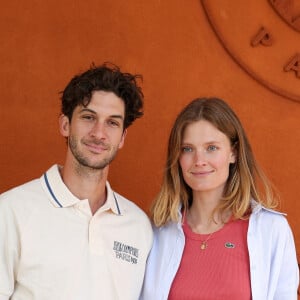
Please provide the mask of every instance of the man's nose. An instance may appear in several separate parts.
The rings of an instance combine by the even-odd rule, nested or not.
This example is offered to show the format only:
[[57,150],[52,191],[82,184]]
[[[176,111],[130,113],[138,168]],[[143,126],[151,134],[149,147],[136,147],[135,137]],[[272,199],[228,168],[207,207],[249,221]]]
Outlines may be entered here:
[[97,121],[93,126],[90,131],[90,135],[93,137],[100,138],[98,139],[104,138],[106,137],[106,133],[105,124],[104,124],[101,122]]

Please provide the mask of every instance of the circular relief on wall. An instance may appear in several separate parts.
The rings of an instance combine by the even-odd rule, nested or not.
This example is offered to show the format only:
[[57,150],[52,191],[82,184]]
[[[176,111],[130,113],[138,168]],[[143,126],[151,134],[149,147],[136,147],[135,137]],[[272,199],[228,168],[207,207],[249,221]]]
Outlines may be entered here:
[[233,0],[202,0],[203,6],[209,21],[222,44],[227,51],[242,68],[256,80],[272,91],[280,95],[296,101],[300,101],[300,3],[292,0],[251,0],[247,1]]
[[300,32],[300,2],[298,1],[294,2],[293,0],[269,0],[270,3],[278,14],[282,17],[284,21],[285,21],[294,29],[299,32]]

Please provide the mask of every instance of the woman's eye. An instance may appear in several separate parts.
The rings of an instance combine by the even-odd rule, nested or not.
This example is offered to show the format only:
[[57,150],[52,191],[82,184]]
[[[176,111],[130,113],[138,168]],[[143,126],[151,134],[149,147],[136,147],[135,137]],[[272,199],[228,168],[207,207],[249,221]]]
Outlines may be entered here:
[[192,152],[192,148],[190,147],[184,146],[186,147],[182,147],[182,152],[185,153]]
[[207,147],[207,151],[216,151],[217,149],[217,147],[213,145],[210,145]]

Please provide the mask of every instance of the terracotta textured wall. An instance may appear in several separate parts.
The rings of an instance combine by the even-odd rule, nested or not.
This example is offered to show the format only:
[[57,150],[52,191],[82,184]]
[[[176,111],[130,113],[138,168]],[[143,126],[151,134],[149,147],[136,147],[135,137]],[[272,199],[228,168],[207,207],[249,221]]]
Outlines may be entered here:
[[[300,147],[300,102],[286,97],[273,91],[250,75],[224,47],[208,19],[202,1],[157,0],[147,1],[136,0],[36,1],[32,0],[22,1],[10,0],[0,10],[1,62],[0,74],[1,120],[0,133],[1,137],[0,158],[0,192],[39,176],[53,163],[63,163],[66,144],[58,131],[59,93],[73,75],[85,69],[93,62],[112,61],[121,66],[123,70],[142,73],[144,77],[143,88],[145,96],[145,115],[130,128],[125,145],[111,167],[109,180],[115,189],[134,201],[146,211],[159,188],[164,162],[168,133],[175,116],[186,103],[198,96],[218,96],[228,101],[240,117],[247,131],[258,160],[278,188],[282,198],[281,209],[288,213],[288,219],[294,231],[298,253],[300,259],[300,227],[299,223],[300,203],[299,173],[300,167],[299,151]],[[239,10],[231,16],[228,1],[215,1],[216,7],[211,6],[212,16],[222,24],[218,18],[223,16],[225,29],[233,25],[231,40],[234,52],[246,56],[246,61],[257,66],[258,73],[274,74],[269,63],[261,68],[265,61],[262,55],[255,59],[254,52],[249,48],[250,38],[246,19]],[[270,18],[275,18],[281,28],[289,27],[273,9],[268,1],[251,1],[249,12],[257,6],[257,12],[264,10],[264,19],[251,24],[254,34],[256,29]],[[300,95],[300,79],[294,71],[287,73],[292,83],[288,89],[295,95]],[[282,64],[296,51],[287,47],[295,42],[285,42],[287,53],[282,53],[275,46],[271,49],[281,53]],[[230,22],[234,15],[239,17],[240,27]],[[300,33],[295,31],[290,37],[300,37]],[[272,23],[268,29],[274,29],[277,25]],[[276,81],[283,74],[278,75],[271,79]],[[227,38],[228,31],[221,33]],[[247,43],[247,48],[243,48],[242,43]],[[225,8],[220,10],[222,4]]]

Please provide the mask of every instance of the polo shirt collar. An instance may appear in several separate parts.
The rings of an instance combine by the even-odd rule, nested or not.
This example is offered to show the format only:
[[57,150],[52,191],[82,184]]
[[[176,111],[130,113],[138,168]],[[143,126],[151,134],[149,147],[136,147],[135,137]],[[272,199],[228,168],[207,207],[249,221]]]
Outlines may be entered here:
[[109,210],[118,215],[122,215],[123,212],[124,214],[124,210],[125,209],[121,208],[120,201],[118,201],[118,199],[119,195],[112,190],[108,181],[106,181],[106,192],[107,196],[106,197],[106,201],[103,205],[103,206],[99,208],[100,211]]
[[[54,165],[47,171],[46,171],[40,179],[48,195],[51,202],[55,207],[60,208],[70,207],[82,201],[72,194],[63,181],[60,174],[59,170],[60,166]],[[110,210],[117,215],[122,215],[123,209],[121,210],[120,202],[118,200],[118,195],[111,189],[110,185],[107,180],[106,185],[107,199],[103,206],[99,209],[102,211],[106,210]]]
[[60,166],[56,165],[54,165],[46,172],[45,172],[41,178],[42,182],[46,185],[46,190],[48,194],[50,200],[52,204],[56,207],[69,207],[74,205],[80,201],[77,197],[73,195],[64,183],[61,177],[59,170]]

